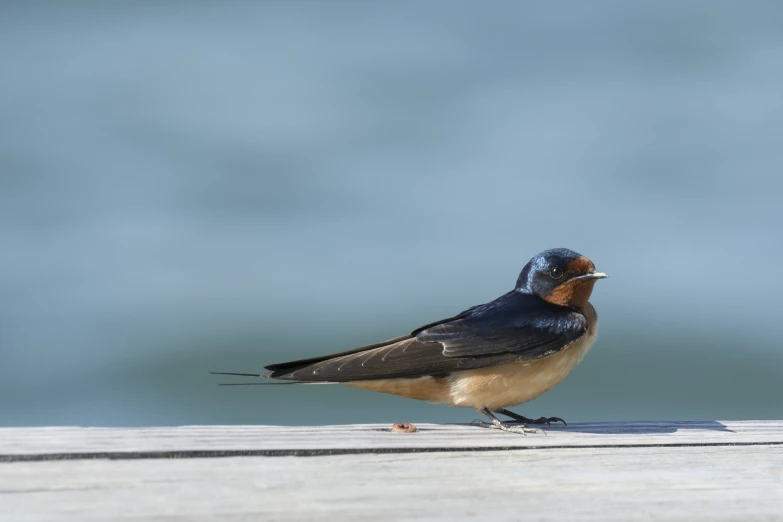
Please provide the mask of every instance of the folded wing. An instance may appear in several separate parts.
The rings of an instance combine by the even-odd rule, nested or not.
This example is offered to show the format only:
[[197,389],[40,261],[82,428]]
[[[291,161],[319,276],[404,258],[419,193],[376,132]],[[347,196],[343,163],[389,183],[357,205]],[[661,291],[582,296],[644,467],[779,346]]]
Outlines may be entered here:
[[581,312],[551,305],[533,296],[512,292],[492,302],[472,308],[452,318],[430,324],[415,331],[410,335],[340,353],[267,366],[266,377],[309,382],[344,382],[360,380],[419,377],[426,375],[443,375],[458,371],[539,358],[555,353],[571,344],[587,331],[587,320]]

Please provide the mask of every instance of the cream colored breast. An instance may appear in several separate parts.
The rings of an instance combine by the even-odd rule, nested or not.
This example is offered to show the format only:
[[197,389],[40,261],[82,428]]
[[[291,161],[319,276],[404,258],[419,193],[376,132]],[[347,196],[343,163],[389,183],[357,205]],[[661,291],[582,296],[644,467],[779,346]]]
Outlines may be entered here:
[[562,381],[575,365],[579,364],[596,338],[598,325],[597,315],[592,305],[588,303],[584,311],[588,321],[588,331],[581,338],[557,353],[537,360],[512,363],[503,365],[455,373],[448,377],[449,386],[448,399],[443,402],[456,406],[478,408],[486,407],[493,411],[530,401],[544,393]]

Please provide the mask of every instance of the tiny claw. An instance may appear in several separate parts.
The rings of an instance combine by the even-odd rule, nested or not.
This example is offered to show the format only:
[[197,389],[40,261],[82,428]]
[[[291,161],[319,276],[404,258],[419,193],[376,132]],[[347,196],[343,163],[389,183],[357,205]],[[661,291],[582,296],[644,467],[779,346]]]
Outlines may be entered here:
[[497,423],[478,420],[477,425],[484,428],[495,429],[506,432],[525,435],[530,434],[547,433],[543,430],[529,427],[525,425],[521,426],[512,426],[507,423]]
[[[530,428],[527,424],[528,419],[513,413],[506,410],[502,410],[501,413],[514,418],[520,422],[526,422],[521,426],[510,426],[511,422],[503,423],[487,408],[485,407],[477,410],[491,419],[491,423],[480,421],[476,421],[480,427],[491,428],[513,433],[522,434],[545,432],[534,428]],[[531,421],[531,423],[535,423],[537,421]]]

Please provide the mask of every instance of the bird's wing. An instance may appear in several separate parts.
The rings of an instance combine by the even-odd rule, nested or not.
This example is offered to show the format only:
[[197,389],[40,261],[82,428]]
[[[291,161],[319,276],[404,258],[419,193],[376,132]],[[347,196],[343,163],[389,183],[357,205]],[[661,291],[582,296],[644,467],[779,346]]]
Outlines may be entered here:
[[415,337],[374,349],[331,358],[325,358],[319,362],[296,365],[297,361],[266,367],[273,370],[262,376],[266,377],[304,382],[345,382],[365,380],[399,378],[410,378],[428,375],[445,375],[451,372],[513,361],[517,357],[507,354],[476,359],[448,357],[443,354],[443,344],[435,342],[418,342]]
[[572,320],[568,322],[567,328],[553,327],[548,324],[523,324],[501,328],[472,327],[468,321],[456,321],[452,323],[445,323],[421,332],[416,337],[418,341],[442,344],[444,356],[454,358],[476,358],[506,354],[513,354],[518,361],[533,360],[550,355],[561,350],[579,338],[587,329],[587,322],[583,315],[575,312]]
[[418,377],[428,375],[444,375],[452,372],[544,357],[565,348],[587,331],[587,320],[580,312],[543,306],[539,301],[508,294],[490,303],[474,307],[459,315],[415,330],[411,335],[341,353],[268,366],[266,377],[309,382],[342,382],[362,380]]

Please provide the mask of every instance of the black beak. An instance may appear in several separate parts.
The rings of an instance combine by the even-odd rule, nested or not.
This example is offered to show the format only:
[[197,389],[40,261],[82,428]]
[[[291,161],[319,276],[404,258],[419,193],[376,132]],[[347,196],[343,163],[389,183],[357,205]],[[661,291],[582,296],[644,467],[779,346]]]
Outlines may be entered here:
[[606,278],[609,276],[602,272],[593,271],[585,275],[579,276],[572,279],[572,280],[594,280]]

